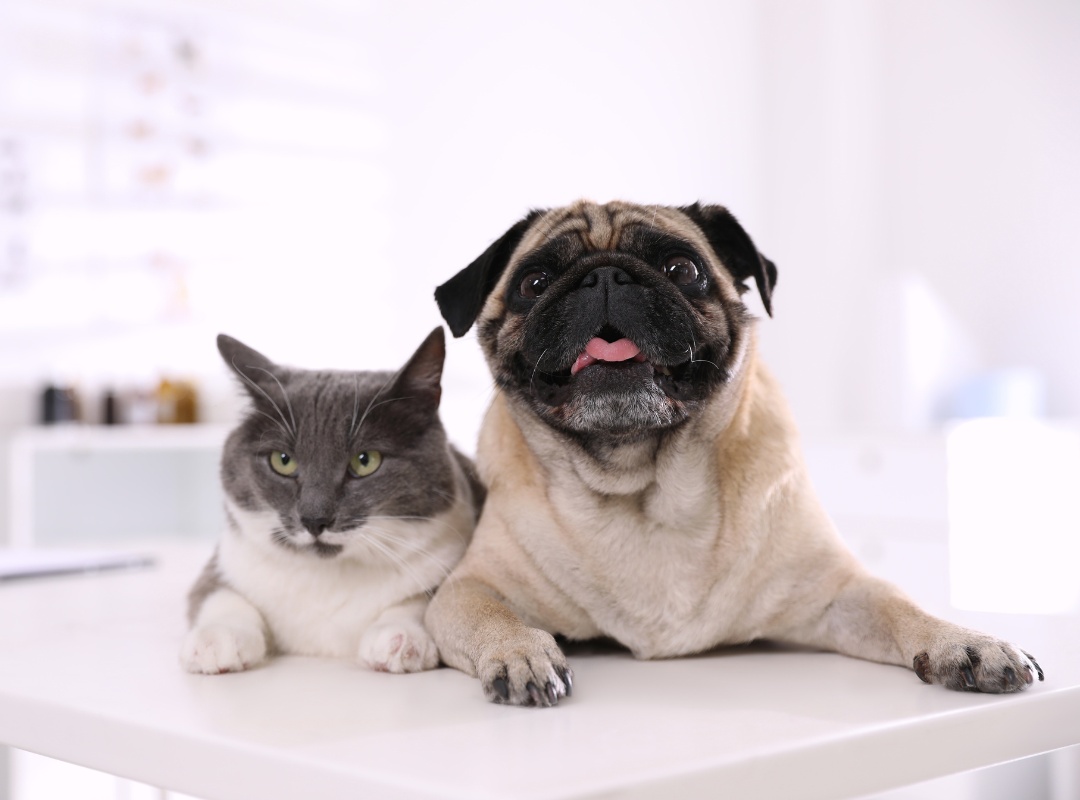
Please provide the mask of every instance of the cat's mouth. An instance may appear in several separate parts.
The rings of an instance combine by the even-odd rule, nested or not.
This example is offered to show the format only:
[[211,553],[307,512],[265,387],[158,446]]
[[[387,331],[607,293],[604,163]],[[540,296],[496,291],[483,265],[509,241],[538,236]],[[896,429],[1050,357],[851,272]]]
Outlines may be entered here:
[[312,551],[317,555],[324,558],[331,558],[340,554],[344,548],[343,545],[330,543],[324,541],[320,538],[315,538],[308,547]]
[[296,530],[288,531],[281,529],[275,531],[273,537],[275,542],[288,549],[300,553],[311,553],[322,558],[334,558],[344,550],[344,545],[329,541],[322,538],[327,534],[314,535],[305,529],[301,528]]

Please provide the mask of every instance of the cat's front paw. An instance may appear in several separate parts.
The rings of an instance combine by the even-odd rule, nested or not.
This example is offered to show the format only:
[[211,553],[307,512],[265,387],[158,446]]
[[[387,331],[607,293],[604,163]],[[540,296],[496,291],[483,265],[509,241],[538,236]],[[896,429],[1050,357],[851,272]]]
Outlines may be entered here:
[[360,663],[367,668],[377,671],[397,673],[417,672],[432,669],[438,666],[439,657],[437,648],[432,638],[419,623],[386,623],[375,625],[368,629],[361,638],[358,656]]
[[1043,671],[1034,658],[1009,643],[969,631],[967,636],[939,641],[915,656],[913,666],[918,677],[927,683],[941,684],[953,690],[1004,693],[1021,691],[1033,683],[1036,677],[1041,681],[1044,677]]
[[180,657],[181,664],[189,673],[216,674],[241,671],[255,666],[265,660],[267,653],[267,643],[262,631],[234,626],[216,624],[201,626],[190,631],[186,636],[181,648]]
[[564,655],[551,635],[539,629],[524,629],[523,635],[508,643],[477,663],[477,673],[487,698],[495,703],[543,707],[557,705],[559,699],[572,693],[573,674]]

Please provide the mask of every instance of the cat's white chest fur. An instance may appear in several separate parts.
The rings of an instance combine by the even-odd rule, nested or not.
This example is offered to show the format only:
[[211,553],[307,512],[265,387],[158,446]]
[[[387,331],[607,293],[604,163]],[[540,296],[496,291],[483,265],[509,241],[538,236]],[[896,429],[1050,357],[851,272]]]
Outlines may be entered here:
[[269,629],[273,648],[283,653],[352,658],[358,651],[360,637],[384,609],[422,590],[407,573],[397,572],[383,564],[367,564],[344,555],[324,559],[309,553],[291,552],[271,541],[269,532],[277,523],[276,514],[232,511],[243,530],[225,534],[218,549],[218,566],[225,583],[249,600],[261,613]]
[[431,668],[437,664],[437,650],[421,624],[429,590],[438,585],[463,552],[468,538],[454,533],[470,529],[472,509],[460,499],[450,509],[428,520],[381,524],[378,545],[362,530],[332,535],[333,543],[343,546],[341,553],[323,559],[309,552],[297,552],[274,542],[271,531],[280,523],[273,512],[248,512],[229,502],[229,512],[237,525],[223,536],[217,551],[217,570],[221,585],[205,598],[180,656],[189,671],[211,673],[244,669],[262,660],[269,652],[357,659],[370,668],[397,672]]

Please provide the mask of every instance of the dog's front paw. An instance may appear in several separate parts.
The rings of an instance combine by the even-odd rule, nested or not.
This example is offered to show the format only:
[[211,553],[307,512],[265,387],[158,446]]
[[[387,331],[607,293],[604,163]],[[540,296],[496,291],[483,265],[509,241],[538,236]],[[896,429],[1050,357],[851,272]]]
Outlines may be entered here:
[[915,656],[912,666],[919,678],[927,683],[941,684],[953,690],[998,693],[1018,692],[1032,684],[1037,677],[1041,682],[1044,678],[1043,670],[1032,656],[1006,642],[966,631],[967,635],[940,641]]
[[180,657],[181,664],[189,673],[218,674],[246,670],[262,662],[267,656],[267,643],[262,631],[236,626],[212,624],[195,628],[187,634],[181,648]]
[[396,673],[419,672],[437,667],[439,659],[437,647],[427,631],[418,623],[388,623],[371,626],[361,637],[358,656],[360,663],[371,670]]
[[487,698],[495,703],[529,706],[554,706],[562,697],[571,695],[573,674],[562,652],[551,635],[538,629],[528,628],[520,637],[497,649],[477,664],[477,673]]

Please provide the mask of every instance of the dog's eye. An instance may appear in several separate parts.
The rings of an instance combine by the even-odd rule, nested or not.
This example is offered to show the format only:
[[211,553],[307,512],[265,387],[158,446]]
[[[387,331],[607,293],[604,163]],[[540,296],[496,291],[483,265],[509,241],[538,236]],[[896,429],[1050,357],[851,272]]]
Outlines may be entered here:
[[549,277],[546,272],[538,271],[534,271],[525,275],[519,286],[519,292],[522,297],[526,299],[536,299],[548,288],[549,282]]
[[697,266],[688,256],[678,255],[673,255],[666,260],[662,269],[664,275],[676,285],[685,286],[696,282],[701,274]]

